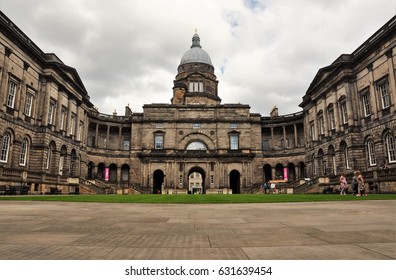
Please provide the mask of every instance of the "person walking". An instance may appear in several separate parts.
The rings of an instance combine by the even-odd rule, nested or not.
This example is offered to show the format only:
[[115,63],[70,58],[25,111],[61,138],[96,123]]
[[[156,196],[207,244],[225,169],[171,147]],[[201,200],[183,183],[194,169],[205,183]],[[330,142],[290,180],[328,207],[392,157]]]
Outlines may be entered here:
[[355,171],[355,176],[357,184],[357,196],[367,196],[364,180],[362,175],[360,171]]
[[344,173],[341,173],[340,180],[340,195],[346,195],[346,193],[348,186],[346,178]]

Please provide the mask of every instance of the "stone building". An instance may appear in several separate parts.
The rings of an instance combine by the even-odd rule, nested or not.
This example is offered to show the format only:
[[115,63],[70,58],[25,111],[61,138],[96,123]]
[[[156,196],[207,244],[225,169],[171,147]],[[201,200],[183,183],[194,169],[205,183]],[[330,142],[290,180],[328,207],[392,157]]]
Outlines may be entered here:
[[[343,170],[349,177],[357,167],[364,171],[370,185],[382,191],[395,191],[396,170],[395,145],[395,50],[396,18],[392,19],[352,54],[340,56],[332,65],[320,69],[304,96],[301,105],[303,111],[288,115],[278,115],[278,108],[274,108],[269,116],[252,113],[248,104],[222,104],[218,91],[218,81],[209,54],[202,49],[199,36],[194,34],[190,49],[182,56],[170,95],[171,102],[166,104],[145,104],[142,113],[132,113],[128,105],[123,116],[102,114],[94,106],[76,70],[66,65],[54,54],[44,53],[0,11],[0,186],[8,186],[18,190],[25,187],[32,193],[50,193],[55,189],[64,193],[195,193],[257,193],[264,181],[274,182],[286,192],[318,191],[318,186],[337,184],[337,176]],[[305,178],[311,178],[314,183],[308,189]]]

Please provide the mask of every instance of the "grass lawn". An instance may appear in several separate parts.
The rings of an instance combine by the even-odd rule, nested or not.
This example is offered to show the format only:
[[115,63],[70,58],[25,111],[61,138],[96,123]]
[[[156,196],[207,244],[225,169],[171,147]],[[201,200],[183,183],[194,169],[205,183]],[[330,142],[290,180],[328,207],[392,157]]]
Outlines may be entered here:
[[185,204],[229,203],[269,203],[292,202],[309,202],[332,201],[349,201],[372,200],[396,200],[396,194],[373,194],[366,197],[358,197],[350,195],[343,196],[336,194],[266,194],[246,194],[222,195],[213,194],[209,195],[43,195],[37,196],[33,195],[15,196],[0,196],[0,200],[40,201],[52,201],[75,202],[89,202],[112,203],[140,203]]

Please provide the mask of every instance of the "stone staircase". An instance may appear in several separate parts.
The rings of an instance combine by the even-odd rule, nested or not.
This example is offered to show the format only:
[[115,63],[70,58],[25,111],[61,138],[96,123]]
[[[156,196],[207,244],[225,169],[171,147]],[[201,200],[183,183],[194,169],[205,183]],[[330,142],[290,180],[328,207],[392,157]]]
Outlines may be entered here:
[[95,194],[111,194],[115,193],[115,192],[114,188],[110,186],[99,180],[87,180],[83,178],[80,178],[80,187],[84,188],[88,193]]

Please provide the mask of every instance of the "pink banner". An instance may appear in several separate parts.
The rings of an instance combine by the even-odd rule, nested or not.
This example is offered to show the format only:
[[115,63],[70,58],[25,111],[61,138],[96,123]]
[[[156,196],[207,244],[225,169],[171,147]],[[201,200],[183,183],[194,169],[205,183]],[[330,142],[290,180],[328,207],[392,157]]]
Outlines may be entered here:
[[107,166],[105,169],[105,181],[108,181],[109,179],[109,169]]
[[284,167],[284,180],[288,181],[288,168],[286,167]]

